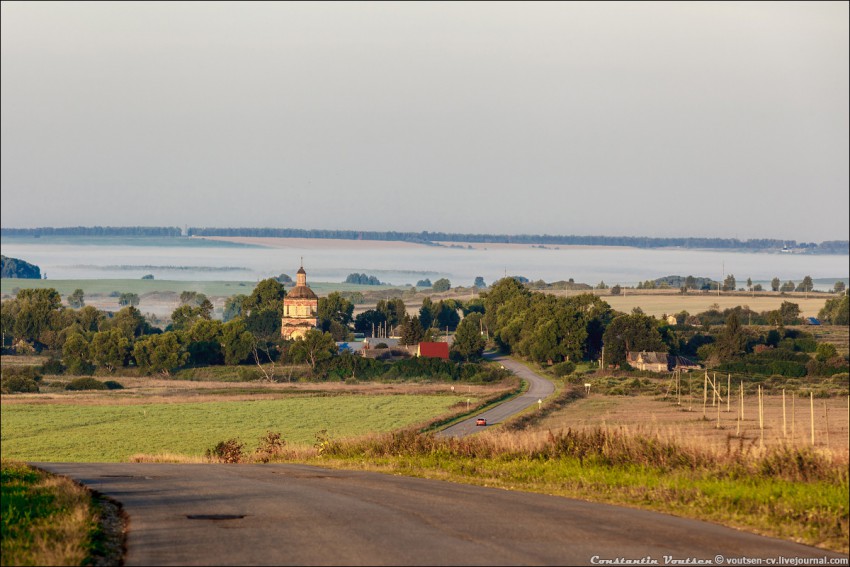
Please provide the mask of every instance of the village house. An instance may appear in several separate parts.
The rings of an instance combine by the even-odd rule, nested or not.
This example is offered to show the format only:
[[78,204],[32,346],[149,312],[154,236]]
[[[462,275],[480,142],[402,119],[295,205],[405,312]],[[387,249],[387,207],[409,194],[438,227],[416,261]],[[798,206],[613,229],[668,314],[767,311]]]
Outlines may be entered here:
[[667,353],[659,352],[648,352],[643,351],[639,352],[629,352],[627,355],[627,361],[629,365],[638,370],[657,372],[667,372],[669,364]]
[[627,355],[627,361],[629,365],[638,370],[657,372],[665,372],[673,370],[684,371],[694,370],[702,368],[697,363],[685,357],[671,355],[661,352],[650,352],[642,351],[640,352],[629,352]]

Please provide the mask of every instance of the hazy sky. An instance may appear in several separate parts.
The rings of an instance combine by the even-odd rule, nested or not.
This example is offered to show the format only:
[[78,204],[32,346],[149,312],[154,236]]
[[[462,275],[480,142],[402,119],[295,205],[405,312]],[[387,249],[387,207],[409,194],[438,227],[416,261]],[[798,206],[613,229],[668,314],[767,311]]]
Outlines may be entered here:
[[2,225],[9,227],[100,225],[195,226],[255,226],[376,230],[790,238],[805,242],[849,238],[848,2],[404,3],[2,2]]

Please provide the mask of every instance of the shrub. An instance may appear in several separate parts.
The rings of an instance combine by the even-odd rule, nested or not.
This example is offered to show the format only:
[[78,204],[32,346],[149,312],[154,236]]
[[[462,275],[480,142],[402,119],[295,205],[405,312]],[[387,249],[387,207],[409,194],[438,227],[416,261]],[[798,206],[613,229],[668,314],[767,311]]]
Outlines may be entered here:
[[219,442],[214,448],[206,450],[205,454],[208,459],[227,464],[239,463],[243,461],[244,457],[243,449],[244,445],[235,438],[228,439],[230,440]]
[[281,439],[281,434],[276,432],[268,431],[266,435],[260,438],[258,447],[255,452],[255,456],[256,460],[265,463],[282,454],[286,443],[285,440]]
[[561,377],[571,374],[575,371],[576,365],[570,361],[566,361],[561,363],[555,364],[552,369],[556,376]]
[[120,383],[114,380],[109,380],[104,382],[104,384],[108,390],[113,390],[124,389],[123,385]]
[[41,373],[48,375],[59,375],[63,373],[65,369],[60,359],[56,358],[49,358],[41,367]]
[[238,380],[243,382],[247,382],[259,380],[261,376],[260,372],[257,369],[241,366],[237,368],[237,372]]
[[39,392],[39,387],[35,379],[29,376],[18,374],[12,374],[4,372],[0,381],[0,390],[3,394],[14,393],[32,393]]
[[104,390],[108,388],[104,383],[96,379],[89,377],[81,377],[71,381],[66,385],[65,389],[71,391],[94,390]]

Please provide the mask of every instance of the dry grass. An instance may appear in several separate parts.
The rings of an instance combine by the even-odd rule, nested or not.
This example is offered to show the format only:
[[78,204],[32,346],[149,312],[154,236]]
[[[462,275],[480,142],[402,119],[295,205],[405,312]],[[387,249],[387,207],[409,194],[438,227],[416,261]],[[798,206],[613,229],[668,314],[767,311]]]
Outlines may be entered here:
[[[680,406],[673,397],[666,401],[643,396],[609,396],[596,394],[580,399],[543,419],[527,434],[533,437],[545,436],[548,431],[586,430],[598,427],[623,430],[632,434],[654,437],[684,445],[725,452],[729,444],[750,445],[755,448],[788,446],[797,447],[811,446],[812,405],[808,397],[786,395],[784,418],[782,396],[765,396],[763,403],[763,431],[760,427],[757,396],[747,395],[744,400],[744,420],[739,420],[740,400],[733,384],[733,396],[727,409],[724,384],[724,401],[714,406],[710,395],[703,413],[702,383],[693,399],[684,395]],[[815,448],[828,450],[838,455],[847,455],[850,436],[848,410],[849,398],[813,399],[814,410]]]
[[[709,293],[694,292],[684,295],[677,290],[636,290],[628,289],[625,294],[617,296],[611,295],[609,290],[595,290],[593,292],[619,312],[630,312],[635,307],[639,307],[648,315],[659,317],[665,314],[674,314],[684,310],[693,315],[709,310],[715,303],[722,310],[739,306],[747,306],[756,313],[778,309],[785,300],[800,306],[800,315],[804,317],[816,317],[826,301],[835,296],[827,293],[798,293],[794,292],[783,294],[771,292],[745,293],[741,292]],[[575,295],[588,292],[566,291],[556,291],[556,295]]]

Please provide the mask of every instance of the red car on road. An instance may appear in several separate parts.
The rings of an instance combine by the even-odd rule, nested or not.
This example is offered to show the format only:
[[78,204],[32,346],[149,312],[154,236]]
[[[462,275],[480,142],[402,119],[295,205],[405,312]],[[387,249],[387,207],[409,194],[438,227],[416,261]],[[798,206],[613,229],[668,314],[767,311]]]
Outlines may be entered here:
[[484,418],[477,418],[476,422],[476,426],[486,426],[487,424],[487,420]]

